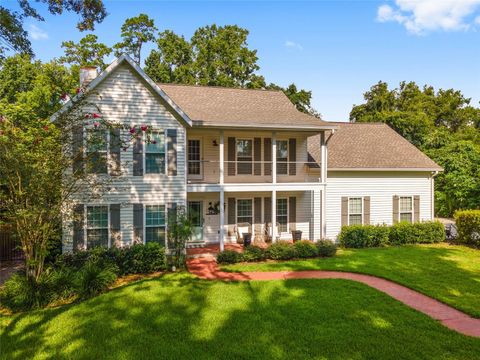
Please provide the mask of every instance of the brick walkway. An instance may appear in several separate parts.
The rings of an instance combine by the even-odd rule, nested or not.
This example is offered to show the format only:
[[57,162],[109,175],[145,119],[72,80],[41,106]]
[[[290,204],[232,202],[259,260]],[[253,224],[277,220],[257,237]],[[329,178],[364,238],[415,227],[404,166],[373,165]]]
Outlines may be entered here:
[[231,273],[220,271],[214,258],[210,256],[203,258],[192,258],[187,260],[187,267],[191,273],[203,279],[230,281],[273,280],[300,279],[310,278],[319,279],[346,279],[360,282],[387,294],[410,307],[423,313],[440,322],[449,328],[465,335],[476,337],[480,337],[480,319],[473,318],[449,306],[429,297],[403,286],[387,280],[368,275],[347,272],[327,271],[290,271],[268,272],[247,272]]

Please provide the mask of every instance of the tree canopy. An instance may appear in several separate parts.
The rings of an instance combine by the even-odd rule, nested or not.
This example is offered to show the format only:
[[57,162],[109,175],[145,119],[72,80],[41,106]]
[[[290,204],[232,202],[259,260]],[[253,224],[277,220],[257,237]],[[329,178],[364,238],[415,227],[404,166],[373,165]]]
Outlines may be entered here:
[[471,99],[465,97],[460,91],[452,89],[441,89],[437,91],[431,86],[426,85],[421,88],[414,82],[401,82],[398,88],[390,90],[387,83],[381,81],[371,87],[364,95],[365,103],[360,105],[354,105],[350,114],[350,120],[354,122],[382,122],[386,123],[411,142],[425,152],[440,165],[444,168],[445,172],[438,174],[436,186],[436,207],[438,215],[451,216],[455,210],[478,207],[480,203],[480,108],[471,105]]
[[[33,18],[38,21],[44,21],[44,19],[32,5],[32,1],[26,0],[17,0],[21,11],[14,11],[5,7],[0,5],[0,59],[4,57],[7,51],[11,51],[28,55],[33,56],[33,52],[30,41],[28,38],[28,33],[24,28],[24,20],[27,18]],[[71,11],[80,15],[80,19],[76,27],[81,31],[90,30],[94,30],[95,23],[101,23],[107,14],[102,0],[91,0],[87,1],[69,0],[36,0],[36,2],[46,4],[49,12],[54,15],[62,14],[65,11]]]
[[98,42],[98,37],[93,34],[88,34],[77,43],[70,41],[61,42],[65,54],[59,60],[64,63],[67,63],[71,65],[82,66],[93,66],[97,67],[101,70],[105,69],[107,65],[104,60],[106,56],[110,56],[112,49],[106,45]]
[[154,20],[150,18],[145,14],[139,14],[138,16],[126,19],[121,28],[121,33],[122,41],[114,45],[115,54],[118,58],[123,53],[129,54],[140,66],[141,63],[141,51],[144,44],[155,40],[155,33],[158,31],[154,24]]

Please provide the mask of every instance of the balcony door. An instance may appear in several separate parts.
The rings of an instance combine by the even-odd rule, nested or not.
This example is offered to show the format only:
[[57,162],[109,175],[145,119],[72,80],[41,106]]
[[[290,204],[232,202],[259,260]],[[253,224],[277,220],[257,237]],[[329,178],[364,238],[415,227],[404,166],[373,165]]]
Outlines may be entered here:
[[188,155],[188,178],[193,179],[201,179],[203,174],[202,173],[201,150],[201,139],[189,139],[188,142],[187,157]]

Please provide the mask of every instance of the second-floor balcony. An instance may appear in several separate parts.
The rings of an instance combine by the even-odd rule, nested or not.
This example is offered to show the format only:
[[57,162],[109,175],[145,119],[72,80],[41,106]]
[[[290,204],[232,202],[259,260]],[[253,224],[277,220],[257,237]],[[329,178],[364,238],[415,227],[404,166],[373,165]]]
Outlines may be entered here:
[[319,182],[321,177],[320,172],[320,164],[316,163],[308,154],[307,145],[307,138],[315,134],[308,133],[244,132],[224,132],[212,130],[187,134],[187,151],[186,156],[187,180],[189,184],[254,184]]

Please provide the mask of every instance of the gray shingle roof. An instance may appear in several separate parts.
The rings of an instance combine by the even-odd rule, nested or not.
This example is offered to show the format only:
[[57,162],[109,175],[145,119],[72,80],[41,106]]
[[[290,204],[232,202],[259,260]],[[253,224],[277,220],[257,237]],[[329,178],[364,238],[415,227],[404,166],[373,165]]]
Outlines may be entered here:
[[[334,123],[339,126],[328,143],[328,170],[338,169],[342,170],[355,169],[377,169],[416,170],[441,171],[442,168],[417,148],[387,125],[382,123]],[[320,162],[320,136],[313,136],[308,139],[308,149],[310,157],[316,162]]]
[[221,126],[295,128],[307,128],[312,129],[326,127],[332,128],[331,124],[315,117],[298,111],[285,94],[281,91],[244,89],[232,88],[184,85],[170,84],[157,84],[194,122],[194,126]]

